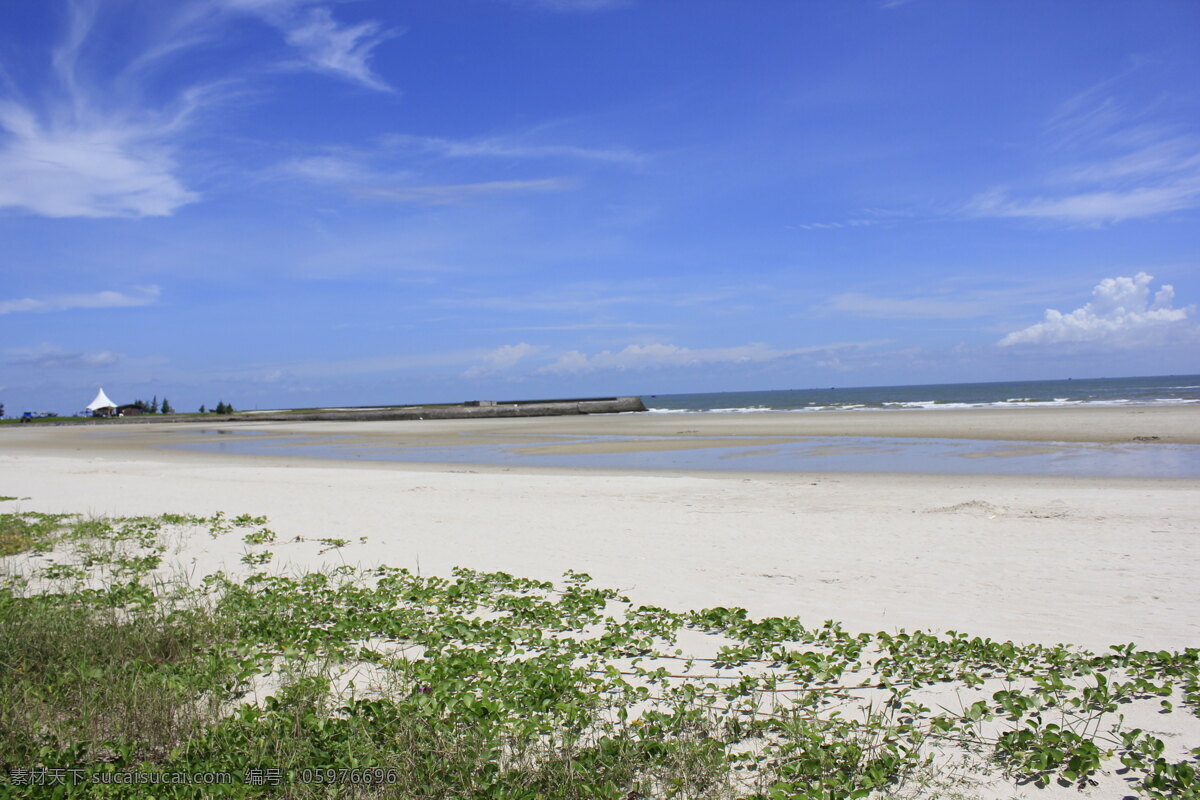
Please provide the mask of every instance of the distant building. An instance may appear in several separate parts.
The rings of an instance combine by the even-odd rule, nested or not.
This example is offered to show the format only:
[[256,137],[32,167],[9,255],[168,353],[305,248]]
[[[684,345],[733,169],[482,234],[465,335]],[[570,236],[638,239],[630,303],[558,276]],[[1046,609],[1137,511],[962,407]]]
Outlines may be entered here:
[[121,417],[130,416],[139,416],[145,412],[141,406],[134,404],[127,404],[116,407],[116,415]]
[[95,399],[85,409],[91,412],[93,416],[100,417],[107,417],[114,416],[118,411],[118,406],[109,399],[101,386]]

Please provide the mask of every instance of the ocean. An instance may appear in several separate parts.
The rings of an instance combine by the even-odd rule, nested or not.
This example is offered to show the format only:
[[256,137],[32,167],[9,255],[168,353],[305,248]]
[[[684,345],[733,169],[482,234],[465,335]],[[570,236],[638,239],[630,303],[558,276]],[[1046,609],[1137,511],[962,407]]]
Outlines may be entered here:
[[647,395],[641,399],[653,413],[748,413],[772,411],[827,412],[866,410],[1043,407],[1068,406],[1171,405],[1200,403],[1200,375],[1109,378],[838,388]]

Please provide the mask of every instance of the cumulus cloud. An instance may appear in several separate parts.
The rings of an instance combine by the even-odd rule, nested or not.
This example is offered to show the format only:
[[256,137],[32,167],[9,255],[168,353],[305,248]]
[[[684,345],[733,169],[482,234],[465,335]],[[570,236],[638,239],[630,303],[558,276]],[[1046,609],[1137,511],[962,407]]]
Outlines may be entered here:
[[492,351],[484,356],[483,363],[473,366],[463,373],[464,377],[473,378],[496,374],[510,370],[527,357],[546,348],[542,346],[535,346],[525,342],[521,342],[514,345],[504,345]]
[[1154,278],[1142,271],[1133,277],[1105,278],[1093,289],[1091,301],[1082,307],[1066,314],[1054,309],[1047,309],[1042,321],[1008,334],[997,343],[1004,347],[1019,345],[1049,345],[1061,343],[1091,343],[1112,347],[1135,347],[1165,342],[1170,334],[1192,327],[1187,324],[1195,310],[1193,306],[1174,308],[1174,287],[1165,284],[1151,297],[1150,285]]
[[107,290],[94,293],[59,295],[40,298],[25,298],[9,300],[0,300],[0,315],[22,312],[40,312],[61,311],[78,308],[102,308],[146,306],[157,302],[160,294],[160,288],[153,285],[134,287],[132,292],[122,292]]
[[8,356],[7,363],[13,366],[33,367],[40,369],[62,368],[77,369],[98,368],[113,365],[119,361],[119,356],[111,351],[88,353],[67,352],[56,346],[50,345],[43,345],[37,348],[19,349],[11,349],[7,351]]

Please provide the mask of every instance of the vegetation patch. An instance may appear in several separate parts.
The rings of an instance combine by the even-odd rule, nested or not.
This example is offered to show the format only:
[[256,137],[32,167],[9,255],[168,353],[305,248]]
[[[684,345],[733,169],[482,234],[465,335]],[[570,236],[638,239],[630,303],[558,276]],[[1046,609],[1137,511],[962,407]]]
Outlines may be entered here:
[[[37,551],[46,549],[52,546],[65,516],[33,513],[21,513],[19,514],[0,514],[0,557],[7,556],[28,551]],[[19,499],[14,497],[5,497],[0,500],[5,501]]]
[[[1099,654],[1065,646],[1018,645],[949,632],[851,633],[832,621],[811,628],[796,618],[753,619],[742,609],[720,607],[684,612],[639,605],[575,572],[554,583],[462,569],[445,578],[389,567],[294,573],[271,570],[278,538],[262,517],[189,516],[96,520],[32,514],[0,516],[7,554],[0,575],[0,792],[9,797],[212,798],[745,798],[954,797],[969,795],[970,781],[945,778],[956,763],[1018,781],[1086,786],[1102,772],[1118,770],[1129,794],[1149,798],[1196,798],[1199,748],[1187,750],[1123,723],[1122,712],[1149,706],[1165,717],[1200,713],[1200,651],[1154,652],[1123,645]],[[193,584],[182,584],[160,566],[172,535],[241,537],[246,574],[212,574]],[[325,548],[345,546],[349,538],[314,539]]]

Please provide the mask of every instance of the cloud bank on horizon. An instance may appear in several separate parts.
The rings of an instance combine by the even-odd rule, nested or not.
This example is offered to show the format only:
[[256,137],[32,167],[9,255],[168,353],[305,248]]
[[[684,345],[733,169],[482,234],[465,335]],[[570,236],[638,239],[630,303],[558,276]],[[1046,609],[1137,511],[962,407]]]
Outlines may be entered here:
[[1179,1],[1135,7],[1074,0],[1037,9],[1037,26],[1018,8],[937,0],[766,5],[750,15],[720,3],[678,7],[635,0],[466,0],[453,4],[399,4],[378,0],[52,1],[11,7],[0,37],[0,240],[4,241],[0,318],[6,408],[66,406],[101,382],[134,396],[169,394],[181,408],[220,397],[269,406],[452,400],[511,392],[570,395],[1048,378],[1069,374],[1200,373],[1195,302],[1200,295],[1200,90],[1195,88],[1200,7]]

